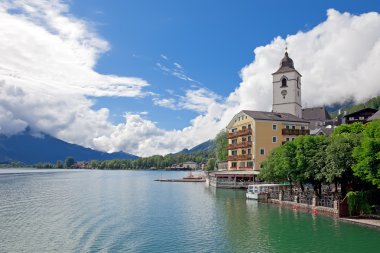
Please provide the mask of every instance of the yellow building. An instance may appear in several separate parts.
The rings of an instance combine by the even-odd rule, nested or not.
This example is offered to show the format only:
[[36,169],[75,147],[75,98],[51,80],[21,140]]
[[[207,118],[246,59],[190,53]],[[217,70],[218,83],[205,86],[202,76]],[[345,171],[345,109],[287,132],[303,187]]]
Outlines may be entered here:
[[228,170],[251,170],[260,171],[261,162],[265,160],[270,152],[275,148],[281,145],[285,142],[293,140],[296,136],[301,135],[309,134],[310,132],[308,128],[309,122],[288,113],[281,113],[244,110],[235,115],[227,127],[228,147]]
[[272,112],[252,111],[244,110],[235,115],[227,126],[228,148],[228,171],[216,171],[209,174],[208,180],[210,185],[215,187],[230,188],[244,188],[256,181],[256,177],[259,173],[262,163],[273,149],[281,145],[285,142],[294,140],[299,135],[310,134],[309,121],[302,119],[301,82],[301,74],[295,69],[293,60],[289,56],[286,51],[282,60],[281,60],[279,69],[272,74],[273,78],[273,99]]

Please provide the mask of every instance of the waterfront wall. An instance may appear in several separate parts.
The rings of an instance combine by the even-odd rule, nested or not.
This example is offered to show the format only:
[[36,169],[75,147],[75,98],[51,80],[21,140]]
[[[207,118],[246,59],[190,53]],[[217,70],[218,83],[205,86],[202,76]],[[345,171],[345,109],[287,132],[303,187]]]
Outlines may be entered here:
[[333,206],[329,207],[321,205],[318,205],[318,199],[314,196],[312,199],[311,204],[299,203],[299,199],[298,196],[294,196],[294,201],[284,200],[283,201],[283,197],[281,193],[279,194],[278,199],[274,198],[270,198],[269,194],[264,193],[258,195],[258,201],[264,203],[269,203],[278,205],[289,208],[295,209],[312,213],[316,213],[336,217],[348,217],[348,210],[347,199],[342,200],[344,201],[336,200],[333,201]]

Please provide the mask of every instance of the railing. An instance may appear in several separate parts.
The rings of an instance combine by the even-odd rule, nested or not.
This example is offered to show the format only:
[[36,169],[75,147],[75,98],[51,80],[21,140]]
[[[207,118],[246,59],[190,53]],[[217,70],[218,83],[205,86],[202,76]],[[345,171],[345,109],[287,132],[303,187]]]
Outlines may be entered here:
[[233,138],[241,136],[243,136],[247,135],[252,134],[252,130],[251,128],[247,128],[245,129],[239,130],[235,132],[231,132],[227,133],[227,137],[229,138]]
[[282,128],[282,135],[308,135],[310,134],[310,130],[308,129],[288,129],[284,128],[283,130]]
[[235,149],[243,148],[252,147],[252,142],[250,141],[245,141],[247,142],[243,142],[234,144],[228,144],[228,150]]
[[228,159],[226,160],[231,161],[235,161],[246,160],[250,160],[252,159],[252,155],[238,155],[234,156],[228,156]]
[[311,205],[312,203],[313,195],[307,194],[299,194],[299,203]]
[[316,203],[317,206],[321,206],[333,208],[334,206],[334,196],[330,195],[326,195],[328,196],[321,196],[321,198],[317,198]]

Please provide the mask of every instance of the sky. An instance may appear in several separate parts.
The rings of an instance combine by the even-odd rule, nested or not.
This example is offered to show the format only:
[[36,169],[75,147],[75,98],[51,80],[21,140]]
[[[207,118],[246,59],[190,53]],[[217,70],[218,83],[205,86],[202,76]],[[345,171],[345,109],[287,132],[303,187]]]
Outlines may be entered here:
[[194,0],[190,1],[102,0],[0,0],[0,134],[11,135],[22,133],[28,126],[36,136],[45,133],[66,141],[106,152],[123,151],[141,156],[169,153],[192,147],[214,137],[241,110],[272,110],[272,73],[278,69],[287,42],[289,55],[294,61],[296,69],[302,74],[302,102],[304,107],[331,105],[353,99],[358,103],[380,94],[378,75],[380,66],[380,3],[372,0],[354,1],[236,1]]

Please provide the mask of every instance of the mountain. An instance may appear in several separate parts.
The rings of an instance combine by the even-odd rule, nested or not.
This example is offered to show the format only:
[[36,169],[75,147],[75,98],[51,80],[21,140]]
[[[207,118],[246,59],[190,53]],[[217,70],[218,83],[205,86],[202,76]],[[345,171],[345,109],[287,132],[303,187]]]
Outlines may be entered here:
[[15,161],[19,161],[28,164],[33,164],[41,162],[45,162],[56,163],[57,160],[64,160],[71,155],[77,161],[99,160],[122,159],[135,159],[139,157],[127,153],[121,152],[109,153],[98,151],[80,146],[75,144],[71,144],[45,134],[40,134],[38,137],[31,135],[29,131],[22,132],[24,133],[11,136],[0,135],[0,162],[2,163]]
[[213,140],[209,140],[207,141],[202,143],[190,149],[184,149],[181,151],[176,154],[187,154],[196,153],[202,151],[214,152],[215,148],[215,142]]
[[380,96],[378,96],[370,99],[362,103],[356,104],[352,101],[349,101],[345,103],[332,106],[327,108],[332,118],[335,118],[339,113],[344,114],[344,113],[349,114],[353,112],[358,111],[365,108],[371,108],[375,109],[380,110]]

